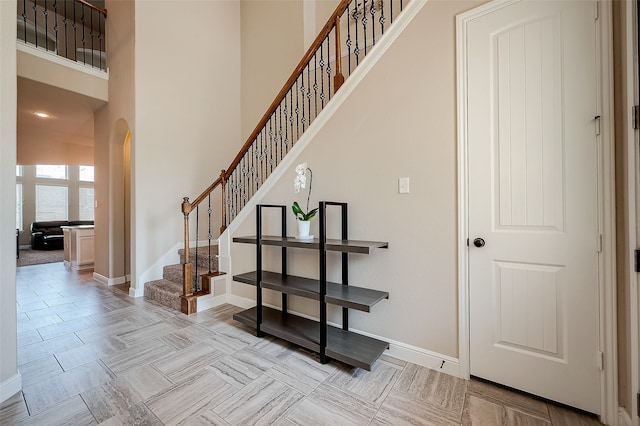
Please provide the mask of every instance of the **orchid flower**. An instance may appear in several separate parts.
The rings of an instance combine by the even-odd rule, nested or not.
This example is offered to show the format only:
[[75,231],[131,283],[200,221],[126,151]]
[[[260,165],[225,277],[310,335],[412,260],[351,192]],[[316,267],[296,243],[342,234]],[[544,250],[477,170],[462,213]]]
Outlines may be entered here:
[[306,162],[296,165],[296,176],[294,180],[294,184],[295,194],[306,188],[306,174],[308,170],[310,175],[309,182],[309,190],[307,200],[307,214],[302,210],[297,202],[293,202],[292,209],[294,214],[298,220],[309,220],[315,216],[318,210],[318,207],[310,211],[309,208],[309,203],[311,192],[312,176],[312,170],[308,167]]

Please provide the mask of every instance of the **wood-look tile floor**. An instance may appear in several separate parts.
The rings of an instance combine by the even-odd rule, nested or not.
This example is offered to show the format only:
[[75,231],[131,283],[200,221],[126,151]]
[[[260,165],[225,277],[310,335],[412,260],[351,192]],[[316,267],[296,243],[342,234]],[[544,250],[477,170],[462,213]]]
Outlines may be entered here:
[[18,360],[24,390],[0,405],[0,425],[175,425],[388,425],[598,425],[596,418],[477,380],[467,381],[384,355],[369,372],[334,362],[324,365],[318,363],[315,355],[273,338],[258,338],[231,318],[238,309],[228,305],[189,316],[129,296],[118,287],[108,288],[92,280],[92,272],[69,271],[60,263],[17,268]]

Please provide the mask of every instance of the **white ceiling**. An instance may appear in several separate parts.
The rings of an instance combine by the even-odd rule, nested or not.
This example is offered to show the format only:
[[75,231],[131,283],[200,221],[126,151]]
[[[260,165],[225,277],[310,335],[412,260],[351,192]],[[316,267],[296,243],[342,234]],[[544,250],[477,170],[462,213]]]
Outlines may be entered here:
[[[18,144],[21,144],[21,136],[30,139],[34,138],[51,143],[72,143],[82,145],[94,145],[94,112],[105,103],[89,97],[24,78],[18,77],[17,98],[17,116]],[[45,119],[37,117],[34,113],[39,111],[47,113],[51,117]]]

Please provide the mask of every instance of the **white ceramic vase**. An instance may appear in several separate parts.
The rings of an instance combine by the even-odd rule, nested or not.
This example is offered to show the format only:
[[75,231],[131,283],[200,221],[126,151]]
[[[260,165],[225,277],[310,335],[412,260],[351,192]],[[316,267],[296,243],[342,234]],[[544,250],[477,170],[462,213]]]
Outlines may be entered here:
[[297,220],[297,225],[298,231],[297,238],[307,238],[309,237],[310,227],[311,222],[307,220],[308,221],[301,220]]

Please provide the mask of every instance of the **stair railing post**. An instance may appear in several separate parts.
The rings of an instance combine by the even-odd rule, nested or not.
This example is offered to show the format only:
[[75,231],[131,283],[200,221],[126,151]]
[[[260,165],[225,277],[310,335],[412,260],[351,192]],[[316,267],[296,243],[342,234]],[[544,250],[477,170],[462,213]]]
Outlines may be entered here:
[[220,235],[224,232],[226,228],[226,202],[225,204],[226,198],[226,172],[223,168],[220,175],[221,183],[221,220]]
[[192,277],[192,266],[190,262],[189,244],[189,215],[192,209],[192,207],[188,197],[184,197],[181,207],[184,217],[184,257],[182,265],[183,267],[183,296],[190,296],[193,294]]
[[335,48],[336,62],[335,60],[336,68],[336,73],[334,77],[334,93],[338,91],[341,86],[344,82],[344,76],[342,72],[342,64],[341,45],[340,38],[341,40],[340,31],[340,16],[336,16],[335,21]]

